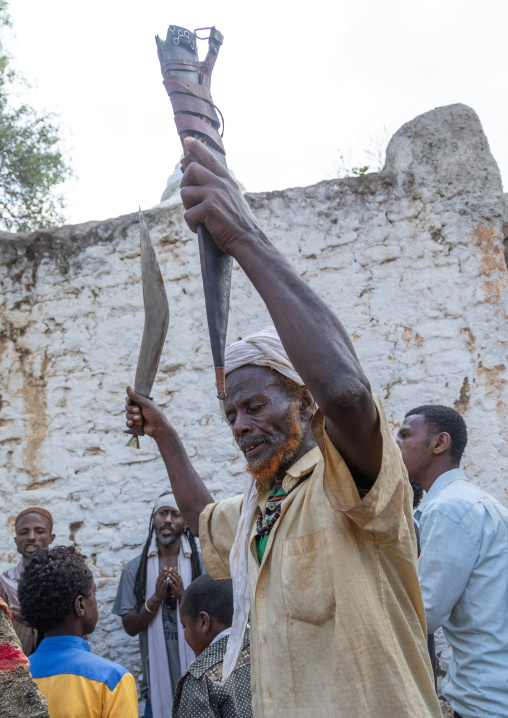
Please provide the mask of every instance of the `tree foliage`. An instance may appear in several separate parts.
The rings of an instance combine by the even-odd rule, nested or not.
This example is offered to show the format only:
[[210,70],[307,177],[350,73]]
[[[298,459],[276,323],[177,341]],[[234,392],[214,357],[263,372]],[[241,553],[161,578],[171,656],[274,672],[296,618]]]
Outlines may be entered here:
[[25,231],[62,223],[63,219],[60,210],[65,206],[58,187],[70,176],[71,172],[60,150],[60,131],[53,113],[37,110],[19,100],[20,89],[25,90],[29,87],[25,79],[12,69],[11,57],[5,48],[5,31],[10,25],[7,4],[7,0],[0,0],[0,223],[5,229]]

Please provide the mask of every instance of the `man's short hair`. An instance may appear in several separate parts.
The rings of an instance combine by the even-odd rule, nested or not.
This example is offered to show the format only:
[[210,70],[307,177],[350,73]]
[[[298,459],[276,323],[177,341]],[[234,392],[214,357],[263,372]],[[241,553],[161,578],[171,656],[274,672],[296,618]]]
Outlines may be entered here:
[[227,627],[232,626],[233,614],[233,588],[231,579],[214,580],[204,573],[193,581],[185,591],[180,606],[180,613],[188,616],[192,621],[196,620],[201,612],[205,612],[211,617]]
[[441,405],[422,405],[407,412],[406,417],[414,415],[422,415],[430,431],[434,433],[440,433],[445,432],[449,434],[451,440],[450,457],[459,464],[467,443],[467,429],[464,420],[460,414],[452,408]]
[[85,563],[85,557],[73,546],[58,546],[52,549],[42,548],[27,562],[18,587],[18,598],[22,614],[29,625],[41,631],[50,631],[61,623],[71,612],[78,596],[89,596],[92,589],[93,577],[90,570]]

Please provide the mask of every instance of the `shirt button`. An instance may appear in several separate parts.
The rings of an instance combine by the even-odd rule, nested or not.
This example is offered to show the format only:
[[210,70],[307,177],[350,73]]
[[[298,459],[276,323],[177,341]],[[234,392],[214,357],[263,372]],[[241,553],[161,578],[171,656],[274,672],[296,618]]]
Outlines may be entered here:
[[261,592],[261,598],[265,598],[267,593],[265,589],[264,588]]

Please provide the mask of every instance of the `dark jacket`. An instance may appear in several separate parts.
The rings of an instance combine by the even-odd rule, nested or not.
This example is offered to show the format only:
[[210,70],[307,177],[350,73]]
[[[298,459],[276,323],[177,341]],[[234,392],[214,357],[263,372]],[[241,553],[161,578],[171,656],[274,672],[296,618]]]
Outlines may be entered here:
[[173,701],[173,718],[253,718],[250,679],[250,636],[247,630],[242,652],[233,671],[225,683],[221,685],[223,664],[228,640],[227,636],[206,648],[193,662],[179,681]]

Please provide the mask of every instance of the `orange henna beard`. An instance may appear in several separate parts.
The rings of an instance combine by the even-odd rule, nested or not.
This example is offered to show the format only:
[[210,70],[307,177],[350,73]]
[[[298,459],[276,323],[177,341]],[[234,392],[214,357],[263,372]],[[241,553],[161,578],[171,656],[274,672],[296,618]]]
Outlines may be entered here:
[[285,440],[274,449],[274,453],[263,463],[256,465],[248,465],[247,470],[260,485],[264,485],[273,486],[276,476],[283,467],[284,471],[289,467],[301,444],[303,437],[303,430],[297,417],[298,413],[297,407],[292,407],[288,412],[288,432]]

